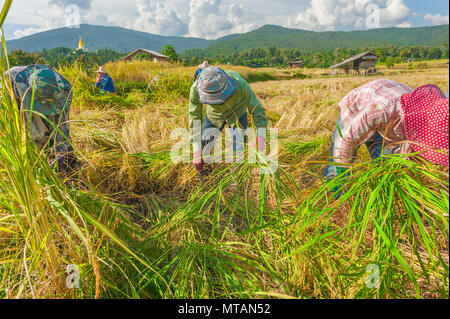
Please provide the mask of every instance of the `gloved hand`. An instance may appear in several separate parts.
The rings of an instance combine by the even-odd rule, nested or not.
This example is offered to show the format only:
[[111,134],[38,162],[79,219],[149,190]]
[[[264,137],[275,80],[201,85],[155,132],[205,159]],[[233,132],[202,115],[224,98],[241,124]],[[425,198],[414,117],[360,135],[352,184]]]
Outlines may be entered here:
[[202,158],[202,152],[200,151],[196,151],[198,152],[194,152],[194,158],[193,162],[195,167],[199,173],[200,174],[202,173],[204,164],[205,164],[203,159]]

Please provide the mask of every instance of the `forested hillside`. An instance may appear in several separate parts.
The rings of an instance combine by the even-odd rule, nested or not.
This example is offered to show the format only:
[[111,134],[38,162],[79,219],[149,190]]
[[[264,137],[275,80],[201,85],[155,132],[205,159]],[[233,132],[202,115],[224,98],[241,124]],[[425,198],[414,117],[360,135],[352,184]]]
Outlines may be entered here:
[[99,49],[108,49],[123,53],[129,52],[140,47],[159,51],[166,45],[173,45],[180,54],[188,49],[187,56],[212,56],[229,55],[255,48],[264,48],[272,46],[289,49],[298,49],[312,51],[330,51],[338,47],[342,47],[355,49],[363,47],[410,46],[421,46],[436,47],[449,42],[449,25],[429,27],[411,28],[389,28],[360,31],[340,32],[316,32],[285,28],[277,26],[267,25],[248,33],[231,35],[214,40],[183,37],[168,37],[116,27],[87,25],[83,24],[77,29],[62,28],[39,33],[19,39],[7,41],[8,49],[12,51],[19,49],[30,52],[34,52],[59,47],[76,48],[80,36],[82,37],[87,48],[92,51]]
[[193,57],[200,57],[204,56],[213,57],[228,56],[255,48],[267,48],[273,46],[278,48],[293,49],[298,49],[305,52],[330,51],[340,48],[348,48],[355,49],[375,47],[392,47],[413,46],[439,47],[445,44],[448,46],[449,40],[449,25],[429,27],[411,28],[386,28],[361,31],[339,32],[316,32],[284,28],[277,26],[267,25],[259,29],[227,40],[221,41],[205,49],[196,49],[188,50],[184,55],[188,60]]

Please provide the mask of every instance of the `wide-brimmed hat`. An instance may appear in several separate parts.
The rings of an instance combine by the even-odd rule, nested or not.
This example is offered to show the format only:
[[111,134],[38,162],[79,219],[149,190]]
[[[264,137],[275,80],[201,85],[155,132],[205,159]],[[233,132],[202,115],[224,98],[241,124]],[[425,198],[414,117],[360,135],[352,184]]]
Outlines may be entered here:
[[411,93],[403,95],[401,99],[401,103],[405,119],[405,129],[408,140],[413,141],[412,146],[415,152],[425,152],[421,156],[437,164],[449,166],[449,100],[444,94],[440,88],[434,85],[426,85],[418,88]]
[[107,71],[105,67],[101,66],[99,69],[99,70],[96,71],[96,73],[107,73]]
[[197,87],[199,95],[200,101],[202,104],[217,105],[223,104],[229,100],[234,94],[237,88],[237,81],[233,78],[225,73],[222,69],[215,67],[209,67],[204,69],[200,75],[197,83]]

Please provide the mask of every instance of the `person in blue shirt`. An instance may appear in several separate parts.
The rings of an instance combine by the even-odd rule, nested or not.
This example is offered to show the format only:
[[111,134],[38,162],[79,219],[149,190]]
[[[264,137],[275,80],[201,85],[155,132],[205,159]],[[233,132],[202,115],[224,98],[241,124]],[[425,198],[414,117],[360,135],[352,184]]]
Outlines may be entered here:
[[102,66],[98,71],[96,71],[98,74],[97,82],[96,83],[96,87],[99,88],[101,93],[103,94],[107,94],[107,92],[112,93],[116,96],[116,92],[112,78],[107,74],[106,68]]

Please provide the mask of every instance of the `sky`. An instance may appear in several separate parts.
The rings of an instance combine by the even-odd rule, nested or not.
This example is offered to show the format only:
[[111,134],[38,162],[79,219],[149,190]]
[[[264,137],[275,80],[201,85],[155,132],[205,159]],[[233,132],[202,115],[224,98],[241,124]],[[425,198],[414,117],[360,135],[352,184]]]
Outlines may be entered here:
[[[106,0],[14,0],[4,28],[6,39],[17,38],[60,27],[75,27],[80,23],[99,25],[116,26],[167,36],[188,36],[214,39],[228,34],[248,32],[267,24],[279,25],[285,27],[316,31],[343,31],[367,29],[381,27],[411,27],[449,24],[449,0],[276,0]],[[2,6],[5,0],[0,0]]]

